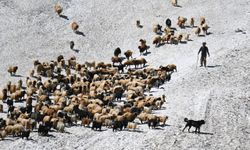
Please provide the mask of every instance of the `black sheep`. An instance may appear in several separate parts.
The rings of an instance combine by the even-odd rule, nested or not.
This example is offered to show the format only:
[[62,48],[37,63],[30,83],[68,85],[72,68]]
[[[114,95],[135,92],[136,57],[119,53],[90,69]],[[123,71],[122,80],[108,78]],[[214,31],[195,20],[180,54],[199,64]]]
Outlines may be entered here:
[[49,129],[49,127],[45,125],[41,124],[40,123],[38,130],[38,135],[40,135],[44,136],[48,135]]
[[94,120],[92,124],[92,128],[90,129],[95,130],[99,129],[101,132],[102,123],[95,120]]
[[27,141],[30,135],[30,130],[23,130],[21,135],[22,139],[25,137],[26,137]]

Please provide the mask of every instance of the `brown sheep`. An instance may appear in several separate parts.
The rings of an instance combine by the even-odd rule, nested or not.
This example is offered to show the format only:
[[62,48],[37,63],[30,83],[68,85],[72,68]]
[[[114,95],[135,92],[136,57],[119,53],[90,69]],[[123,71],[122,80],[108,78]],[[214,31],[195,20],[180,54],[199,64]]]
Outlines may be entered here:
[[198,37],[199,36],[201,31],[200,27],[198,27],[195,29],[195,33]]
[[153,40],[153,45],[154,43],[156,47],[161,45],[162,40],[161,36],[156,36]]
[[169,35],[164,35],[162,38],[162,42],[165,42],[169,43],[171,36],[171,34],[167,34]]
[[207,36],[207,31],[209,27],[207,24],[203,24],[202,26],[202,30],[205,36],[206,34]]
[[168,120],[168,116],[156,116],[160,119],[159,120],[162,124],[162,126],[165,126],[166,121]]
[[134,132],[137,128],[137,124],[132,122],[128,122],[127,128],[130,129],[132,129]]
[[190,27],[194,27],[194,19],[195,18],[191,17],[190,22]]
[[16,74],[17,70],[18,70],[18,66],[10,66],[7,71],[9,72],[11,76]]
[[148,120],[147,117],[148,114],[144,112],[140,113],[137,117],[141,122],[141,124],[142,124]]
[[81,124],[81,125],[85,127],[86,125],[88,128],[91,122],[91,119],[87,118],[83,118]]
[[7,98],[7,92],[8,90],[7,89],[3,89],[1,93],[0,94],[0,100],[6,100]]
[[128,60],[124,62],[124,66],[127,68],[128,66],[130,69],[130,66],[134,65],[133,61],[132,60]]
[[180,28],[184,28],[185,27],[185,23],[187,20],[188,19],[180,16],[179,15],[177,24]]
[[178,5],[177,4],[177,0],[171,0],[173,6],[177,7]]
[[205,24],[205,17],[201,17],[200,20],[200,25],[203,26],[201,25]]
[[161,27],[162,29],[162,26],[158,24],[155,25],[153,25],[153,32],[157,34],[160,34],[162,31]]
[[111,58],[111,60],[113,64],[113,67],[115,63],[117,63],[121,64],[122,63],[122,59],[119,57],[115,56]]
[[1,130],[0,128],[0,139],[3,140],[4,140],[4,139],[7,135],[6,131],[5,130]]
[[170,71],[176,71],[177,73],[177,66],[174,64],[168,64],[167,67],[169,70]]
[[54,6],[55,13],[56,12],[60,17],[61,12],[62,14],[63,9],[58,3]]
[[72,22],[71,25],[71,29],[75,32],[78,30],[79,26],[76,22]]
[[180,33],[177,37],[177,41],[181,43],[182,41],[183,35],[181,34]]
[[85,62],[86,67],[90,69],[93,68],[95,68],[96,64],[94,60],[93,62]]
[[128,61],[131,56],[132,59],[132,54],[134,53],[130,50],[126,50],[128,51],[124,52],[124,54],[127,59]]

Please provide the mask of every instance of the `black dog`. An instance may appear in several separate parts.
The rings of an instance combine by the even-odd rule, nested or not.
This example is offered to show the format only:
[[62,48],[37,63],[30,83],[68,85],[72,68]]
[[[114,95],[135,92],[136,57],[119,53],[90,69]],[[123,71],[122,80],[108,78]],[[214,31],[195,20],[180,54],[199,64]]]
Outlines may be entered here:
[[185,118],[184,121],[187,122],[186,125],[182,131],[185,132],[183,131],[187,128],[185,127],[189,127],[188,130],[189,133],[190,131],[190,129],[192,126],[196,128],[195,131],[196,134],[197,132],[200,133],[200,128],[202,124],[205,124],[205,121],[203,120],[193,121],[195,120],[188,120],[188,118]]
[[23,133],[21,135],[23,140],[24,137],[26,137],[27,141],[30,135],[30,130],[25,130],[21,132]]

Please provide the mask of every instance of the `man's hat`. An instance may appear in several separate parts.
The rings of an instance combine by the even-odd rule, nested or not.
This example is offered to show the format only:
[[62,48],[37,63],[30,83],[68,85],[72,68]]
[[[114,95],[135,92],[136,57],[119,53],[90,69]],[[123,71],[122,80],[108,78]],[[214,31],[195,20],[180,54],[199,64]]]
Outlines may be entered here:
[[205,42],[201,43],[204,45],[207,43]]

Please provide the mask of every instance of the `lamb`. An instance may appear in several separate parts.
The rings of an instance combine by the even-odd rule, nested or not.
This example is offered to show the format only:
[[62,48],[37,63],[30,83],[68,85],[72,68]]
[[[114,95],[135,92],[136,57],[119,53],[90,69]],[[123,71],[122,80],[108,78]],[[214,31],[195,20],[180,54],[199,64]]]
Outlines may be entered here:
[[54,7],[55,12],[60,16],[63,10],[63,8],[57,3]]
[[75,32],[78,30],[79,26],[76,22],[72,22],[71,25],[71,29]]
[[18,69],[18,66],[10,66],[7,71],[9,72],[11,76],[15,75]]
[[177,4],[177,0],[170,0],[172,1],[172,5],[176,7],[179,6]]
[[133,129],[131,130],[135,131],[137,127],[137,124],[132,122],[128,122],[127,128],[129,129]]
[[162,40],[161,36],[156,36],[153,40],[153,45],[154,43],[156,47],[160,46],[160,45],[162,41]]
[[162,38],[162,42],[165,42],[169,43],[171,36],[171,34],[167,34],[169,35],[164,35]]
[[128,51],[124,52],[125,57],[126,55],[127,60],[129,60],[130,56],[132,59],[132,54],[134,53],[130,50],[126,50]]
[[195,29],[195,33],[198,37],[199,36],[201,31],[200,27],[198,27]]
[[114,56],[118,57],[121,53],[121,50],[118,46],[114,51]]

